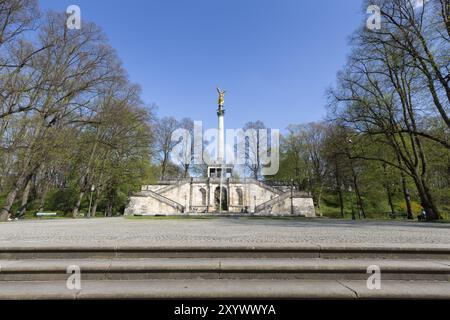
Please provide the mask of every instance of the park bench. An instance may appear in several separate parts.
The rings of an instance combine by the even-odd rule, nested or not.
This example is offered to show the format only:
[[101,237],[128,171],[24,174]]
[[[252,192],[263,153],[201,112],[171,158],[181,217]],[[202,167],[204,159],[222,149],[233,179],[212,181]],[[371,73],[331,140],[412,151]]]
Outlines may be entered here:
[[39,218],[42,217],[56,217],[57,215],[57,213],[53,212],[38,212],[34,215],[37,215],[35,216]]

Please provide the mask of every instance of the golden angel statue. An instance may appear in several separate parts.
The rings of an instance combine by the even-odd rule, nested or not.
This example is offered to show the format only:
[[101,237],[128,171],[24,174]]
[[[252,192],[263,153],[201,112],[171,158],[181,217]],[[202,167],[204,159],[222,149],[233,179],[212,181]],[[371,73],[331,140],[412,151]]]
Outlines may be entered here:
[[218,88],[217,87],[217,91],[219,95],[218,101],[218,105],[222,107],[223,105],[224,107],[224,95],[226,91],[225,90],[221,90]]

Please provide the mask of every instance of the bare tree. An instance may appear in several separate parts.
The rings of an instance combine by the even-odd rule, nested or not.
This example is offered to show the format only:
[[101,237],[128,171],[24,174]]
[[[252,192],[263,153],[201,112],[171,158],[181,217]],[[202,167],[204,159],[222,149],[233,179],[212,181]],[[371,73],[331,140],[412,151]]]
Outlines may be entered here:
[[172,136],[175,131],[180,127],[179,122],[175,118],[171,117],[164,117],[157,122],[155,128],[155,146],[158,153],[158,157],[160,160],[161,174],[160,176],[161,180],[165,180],[170,163],[170,154],[175,146],[177,145],[178,141],[172,141]]
[[424,1],[418,6],[416,1],[402,0],[377,0],[369,3],[379,5],[383,21],[382,30],[364,33],[366,43],[381,43],[391,50],[401,50],[403,55],[409,55],[409,65],[419,73],[429,92],[433,104],[444,122],[450,129],[450,89],[449,85],[450,79],[450,55],[449,6],[449,0],[429,1]]
[[247,132],[252,132],[247,137],[245,152],[246,167],[254,179],[260,179],[262,166],[261,159],[260,155],[264,152],[268,152],[268,147],[261,142],[261,135],[259,130],[266,129],[266,127],[263,122],[258,120],[259,121],[249,122],[245,124],[243,129]]
[[19,191],[23,188],[38,169],[47,159],[48,151],[52,146],[50,141],[54,141],[52,137],[58,134],[58,129],[79,121],[79,115],[83,114],[88,110],[95,87],[114,79],[115,56],[112,50],[106,45],[104,36],[96,26],[86,23],[83,29],[78,32],[70,32],[65,25],[65,15],[49,14],[47,18],[47,23],[42,27],[39,38],[42,47],[47,48],[32,58],[33,80],[36,84],[31,92],[26,91],[21,93],[24,100],[28,100],[33,107],[28,116],[30,122],[27,130],[29,135],[27,143],[23,148],[21,164],[17,176],[0,211],[0,219],[5,220],[9,216],[11,207]]
[[[181,146],[180,147],[182,155],[181,154],[180,162],[183,172],[183,176],[185,179],[188,178],[190,169],[191,169],[194,155],[194,143],[192,140],[194,133],[194,123],[192,119],[188,118],[184,118],[180,120],[179,125],[180,128],[185,130],[189,135],[189,139],[184,139],[180,142]],[[188,137],[183,137],[186,138]]]
[[420,80],[414,69],[414,58],[407,54],[404,49],[399,49],[392,46],[387,46],[385,42],[379,41],[367,41],[365,35],[369,31],[363,31],[357,42],[357,47],[349,61],[346,70],[339,75],[339,82],[340,86],[337,91],[331,92],[332,99],[336,105],[340,105],[344,108],[334,113],[340,121],[349,125],[359,132],[370,135],[380,135],[380,141],[384,141],[401,160],[402,166],[396,161],[384,159],[380,156],[367,156],[367,150],[358,153],[352,159],[378,160],[402,170],[413,179],[420,195],[421,201],[429,219],[433,220],[439,218],[439,213],[428,185],[428,165],[425,152],[419,131],[418,115],[420,111],[419,104],[424,101],[420,89]]

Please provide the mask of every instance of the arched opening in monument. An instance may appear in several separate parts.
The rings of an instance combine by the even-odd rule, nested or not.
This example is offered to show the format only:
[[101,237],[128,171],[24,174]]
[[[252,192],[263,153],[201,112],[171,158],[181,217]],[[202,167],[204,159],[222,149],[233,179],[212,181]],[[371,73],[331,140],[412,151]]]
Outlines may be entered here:
[[215,207],[217,211],[223,211],[228,211],[228,198],[227,189],[224,187],[222,187],[222,199],[221,203],[222,207],[221,210],[220,209],[220,187],[217,187],[215,190],[214,196],[215,200]]
[[205,189],[204,188],[200,188],[201,198],[201,200],[202,206],[206,206],[207,198],[207,193]]

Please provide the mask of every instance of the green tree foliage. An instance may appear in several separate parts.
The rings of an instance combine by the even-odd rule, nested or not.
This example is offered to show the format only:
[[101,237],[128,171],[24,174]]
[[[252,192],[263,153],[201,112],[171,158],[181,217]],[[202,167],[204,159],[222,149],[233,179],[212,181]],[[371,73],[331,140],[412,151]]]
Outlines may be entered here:
[[[390,211],[404,211],[409,219],[423,210],[428,221],[446,217],[450,200],[449,168],[450,108],[449,70],[450,56],[449,1],[428,1],[417,5],[415,1],[403,0],[378,0],[365,3],[365,8],[370,4],[380,6],[382,21],[381,30],[370,30],[363,27],[352,36],[352,52],[343,70],[338,74],[336,86],[329,90],[329,118],[319,136],[314,131],[314,126],[291,126],[283,142],[282,169],[278,175],[284,179],[291,178],[299,186],[312,192],[319,210],[323,194],[318,187],[323,183],[327,195],[334,194],[339,208],[339,216],[344,217],[349,206],[353,218],[369,216],[371,212]],[[317,148],[313,138],[318,136],[321,147]],[[321,166],[317,159],[324,161]]]
[[0,1],[0,21],[2,25],[0,39],[0,192],[0,219],[5,220],[18,210],[20,215],[25,214],[27,208],[38,210],[54,210],[70,213],[76,217],[81,209],[87,211],[87,200],[92,205],[89,214],[94,216],[97,208],[109,216],[121,212],[129,195],[139,189],[140,184],[151,181],[157,168],[152,164],[151,149],[154,141],[152,124],[154,119],[153,110],[140,101],[140,89],[129,82],[118,58],[99,28],[93,24],[85,21],[81,30],[67,30],[65,14],[49,13],[41,18],[35,1],[27,0]]

